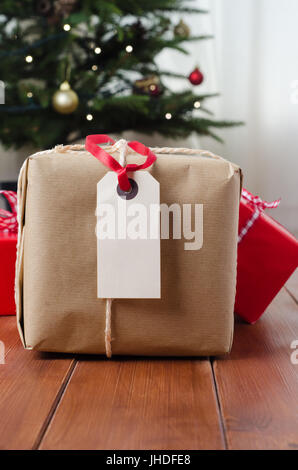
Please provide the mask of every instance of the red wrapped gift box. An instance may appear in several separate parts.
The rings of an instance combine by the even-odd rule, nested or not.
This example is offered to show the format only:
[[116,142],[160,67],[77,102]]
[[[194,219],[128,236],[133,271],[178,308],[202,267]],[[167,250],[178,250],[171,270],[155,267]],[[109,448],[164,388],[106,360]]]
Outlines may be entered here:
[[14,315],[16,312],[14,297],[14,288],[15,270],[16,256],[17,234],[17,221],[16,212],[17,200],[16,193],[12,191],[0,191],[7,199],[10,205],[12,213],[3,209],[0,209],[0,315]]
[[235,312],[249,323],[255,323],[260,317],[294,271],[298,265],[298,240],[292,235],[280,224],[263,212],[265,208],[277,207],[279,200],[272,203],[266,203],[254,197],[244,190],[243,195],[249,195],[246,199],[242,197],[240,205],[239,236],[238,253],[237,286]]
[[17,234],[11,233],[0,233],[0,315],[14,315],[16,310],[14,298],[14,288],[15,270],[16,254]]

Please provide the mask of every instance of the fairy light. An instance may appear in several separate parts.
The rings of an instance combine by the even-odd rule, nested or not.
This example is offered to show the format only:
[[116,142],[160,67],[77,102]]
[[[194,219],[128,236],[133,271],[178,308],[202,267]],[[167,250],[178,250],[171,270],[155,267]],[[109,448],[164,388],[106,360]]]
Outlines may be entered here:
[[28,93],[27,91],[27,96],[28,98],[32,98],[33,96],[33,94],[30,90]]
[[170,113],[166,113],[165,116],[166,119],[169,120],[172,118],[172,114]]
[[98,66],[96,65],[92,65],[91,69],[94,71],[96,71],[98,68]]
[[131,53],[133,51],[133,47],[131,45],[127,45],[126,47],[126,51],[127,53]]
[[25,57],[25,61],[28,63],[32,63],[33,59],[34,58],[30,55],[29,55]]
[[67,32],[70,31],[71,27],[69,24],[64,24],[63,28],[65,32],[66,30]]
[[92,121],[93,119],[93,115],[92,114],[88,114],[87,113],[86,118],[88,121]]
[[201,107],[201,103],[199,101],[195,101],[194,104],[194,108],[199,109]]
[[95,54],[100,54],[101,52],[101,48],[100,47],[96,47],[94,50]]

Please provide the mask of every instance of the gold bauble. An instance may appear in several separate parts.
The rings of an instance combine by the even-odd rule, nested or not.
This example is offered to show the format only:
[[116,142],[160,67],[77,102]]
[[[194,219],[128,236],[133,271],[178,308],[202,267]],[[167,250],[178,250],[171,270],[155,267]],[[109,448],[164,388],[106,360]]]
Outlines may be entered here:
[[77,109],[79,103],[79,99],[77,94],[71,88],[68,82],[64,81],[60,86],[60,89],[54,93],[52,100],[52,104],[54,109],[58,112],[62,114],[69,114],[73,112]]
[[181,19],[177,25],[175,26],[174,31],[175,35],[179,37],[189,37],[190,33],[190,29],[188,25]]

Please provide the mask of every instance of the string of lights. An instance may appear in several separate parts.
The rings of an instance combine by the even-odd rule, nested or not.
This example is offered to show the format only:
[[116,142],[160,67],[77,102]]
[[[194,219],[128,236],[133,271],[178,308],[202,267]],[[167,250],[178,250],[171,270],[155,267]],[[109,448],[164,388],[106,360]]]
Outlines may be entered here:
[[0,110],[0,114],[1,112],[14,113],[24,113],[28,111],[37,110],[43,109],[42,108],[42,106],[34,103],[29,103],[31,104],[20,106],[13,106],[1,105]]
[[[52,41],[66,35],[64,31],[59,33],[51,35],[27,45],[21,48],[9,51],[1,51],[0,54],[0,58],[9,57],[15,55],[23,55],[27,53],[33,49],[37,48],[43,45],[48,42]],[[31,56],[26,56],[29,57],[33,57]]]

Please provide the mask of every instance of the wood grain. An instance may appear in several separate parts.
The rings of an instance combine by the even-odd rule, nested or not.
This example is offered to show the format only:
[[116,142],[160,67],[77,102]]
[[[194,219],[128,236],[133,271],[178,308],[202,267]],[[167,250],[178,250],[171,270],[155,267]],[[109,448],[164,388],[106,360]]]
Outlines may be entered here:
[[253,326],[238,322],[236,326],[234,345],[231,356],[216,359],[213,364],[214,381],[209,360],[185,359],[135,359],[123,358],[110,361],[99,357],[81,357],[78,362],[73,356],[42,354],[24,350],[19,340],[14,317],[0,317],[0,340],[5,343],[6,363],[0,366],[0,449],[166,449],[266,449],[298,449],[298,417],[297,412],[298,366],[291,363],[291,343],[298,338],[298,272],[297,270],[260,321]]
[[0,336],[8,347],[5,364],[0,366],[0,449],[31,449],[39,440],[46,422],[49,418],[65,379],[73,361],[68,358],[59,359],[54,357],[50,359],[47,355],[43,355],[30,351],[25,351],[18,338],[18,334],[15,324],[15,318],[1,318],[1,331]]
[[16,324],[16,320],[15,316],[0,316],[0,341],[2,341],[4,345],[5,351],[5,355],[9,354],[8,353],[15,344],[19,341],[19,337],[17,331]]
[[83,360],[79,362],[61,402],[41,445],[41,449],[214,449],[220,449],[224,447],[213,383],[211,367],[209,361],[193,360],[140,360],[123,359],[111,361]]
[[298,449],[298,423],[297,404],[298,382],[298,366],[291,363],[291,344],[293,340],[298,339],[298,311],[297,306],[284,288],[271,305],[265,315],[256,325],[252,326],[241,323],[236,325],[235,338],[231,356],[225,360],[217,360],[214,364],[214,368],[220,402],[225,427],[228,449]]

